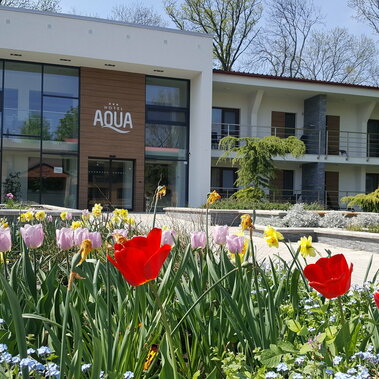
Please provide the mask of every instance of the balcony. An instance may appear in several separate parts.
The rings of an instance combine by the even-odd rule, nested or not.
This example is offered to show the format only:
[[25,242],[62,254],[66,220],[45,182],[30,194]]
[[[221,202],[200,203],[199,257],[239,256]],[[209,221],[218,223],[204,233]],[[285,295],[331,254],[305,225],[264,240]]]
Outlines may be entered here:
[[270,126],[255,126],[236,124],[229,124],[213,123],[212,127],[211,148],[217,150],[219,149],[219,142],[224,136],[243,137],[257,137],[262,138],[268,136],[277,136],[283,138],[293,135],[302,140],[306,146],[306,154],[310,154],[319,156],[343,156],[347,161],[350,158],[366,158],[366,161],[373,157],[379,157],[379,133],[366,133],[347,131],[332,131],[298,128],[290,128]]

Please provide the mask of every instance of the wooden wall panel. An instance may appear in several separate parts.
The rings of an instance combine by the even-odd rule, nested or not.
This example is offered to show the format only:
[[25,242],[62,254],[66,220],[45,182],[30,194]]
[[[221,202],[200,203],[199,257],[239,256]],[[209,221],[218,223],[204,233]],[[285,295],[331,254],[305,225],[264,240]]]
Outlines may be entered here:
[[[144,173],[145,125],[145,75],[89,68],[81,68],[80,122],[80,149],[79,208],[86,208],[88,195],[88,157],[103,158],[130,159],[135,160],[133,211],[143,211],[144,205]],[[119,111],[130,112],[133,123],[133,129],[126,128],[129,132],[125,134],[121,134],[109,128],[101,127],[99,122],[96,126],[93,125],[96,110],[102,110],[103,114],[107,109],[111,103],[112,113],[118,104]]]

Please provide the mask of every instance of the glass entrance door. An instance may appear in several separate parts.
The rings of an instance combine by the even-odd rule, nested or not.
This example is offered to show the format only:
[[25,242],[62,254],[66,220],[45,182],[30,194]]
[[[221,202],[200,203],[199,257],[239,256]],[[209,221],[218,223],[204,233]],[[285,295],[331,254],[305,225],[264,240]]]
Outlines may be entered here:
[[95,159],[93,158],[88,160],[88,207],[90,210],[95,203],[101,203],[104,208],[110,210],[117,208],[123,208],[131,210],[133,207],[133,192],[134,162],[130,160],[104,159],[103,158]]

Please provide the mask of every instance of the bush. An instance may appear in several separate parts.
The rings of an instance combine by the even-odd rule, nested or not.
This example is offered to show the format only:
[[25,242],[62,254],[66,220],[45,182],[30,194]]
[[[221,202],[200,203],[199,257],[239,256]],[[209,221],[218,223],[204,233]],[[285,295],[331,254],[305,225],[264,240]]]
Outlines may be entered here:
[[347,219],[345,215],[339,212],[332,212],[325,214],[325,215],[320,221],[320,226],[324,228],[345,228],[347,224]]
[[350,207],[355,206],[359,206],[363,211],[368,212],[379,212],[379,188],[376,189],[376,190],[368,194],[358,194],[354,196],[348,196],[341,198],[341,201],[345,203]]
[[295,204],[288,212],[286,216],[281,220],[282,226],[287,227],[315,227],[319,226],[320,221],[320,217],[318,214],[311,211],[305,210],[304,204]]
[[348,224],[349,229],[350,228],[370,228],[379,227],[379,214],[360,214],[350,220]]

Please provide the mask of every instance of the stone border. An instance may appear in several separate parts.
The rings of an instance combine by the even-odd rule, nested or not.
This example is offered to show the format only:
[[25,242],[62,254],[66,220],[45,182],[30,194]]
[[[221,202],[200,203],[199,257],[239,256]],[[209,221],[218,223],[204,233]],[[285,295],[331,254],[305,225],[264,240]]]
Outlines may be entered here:
[[[293,242],[297,242],[302,236],[312,236],[313,241],[329,244],[338,247],[366,251],[375,253],[379,253],[379,233],[357,232],[339,229],[325,228],[292,228],[274,227],[277,231],[282,233],[286,240]],[[220,225],[238,226],[240,223],[240,214],[252,214],[254,210],[218,210],[210,209],[209,212],[211,225],[219,224]],[[201,225],[205,223],[205,216],[206,210],[197,208],[163,208],[168,216],[187,220]],[[273,216],[283,217],[287,211],[278,211],[256,210],[257,217],[268,219]],[[256,231],[262,235],[265,225],[255,225]],[[358,212],[340,212],[346,213],[351,217],[360,213]],[[323,215],[331,211],[322,211]]]

